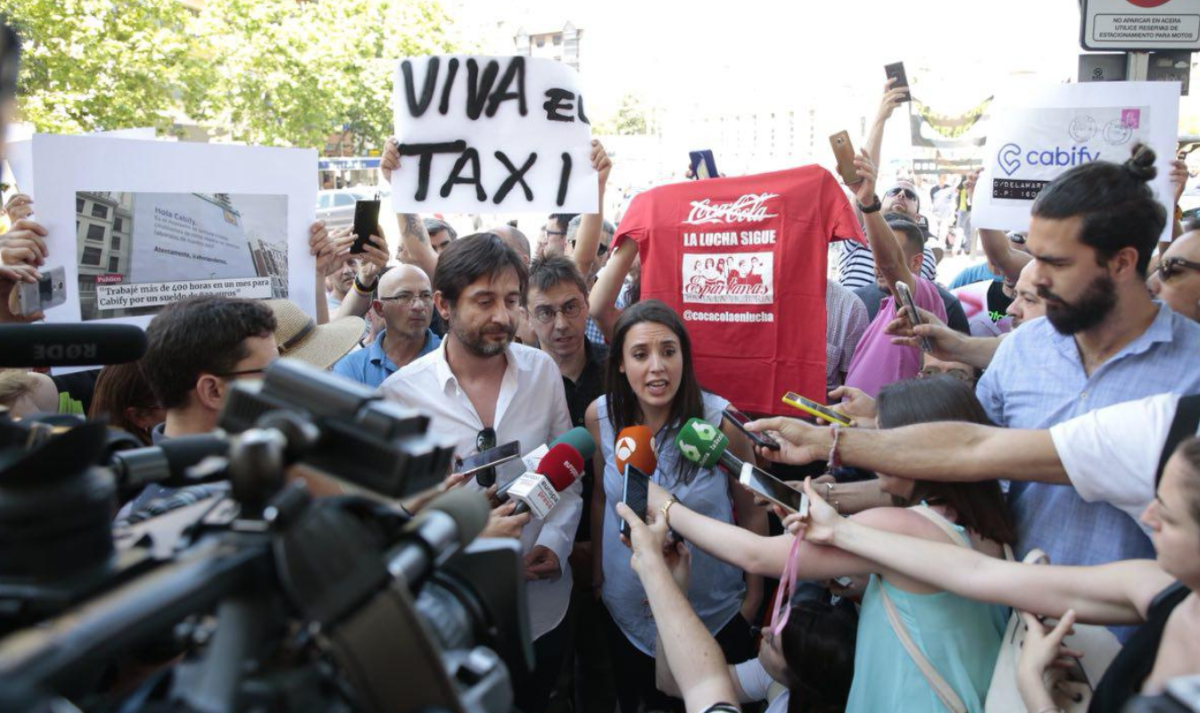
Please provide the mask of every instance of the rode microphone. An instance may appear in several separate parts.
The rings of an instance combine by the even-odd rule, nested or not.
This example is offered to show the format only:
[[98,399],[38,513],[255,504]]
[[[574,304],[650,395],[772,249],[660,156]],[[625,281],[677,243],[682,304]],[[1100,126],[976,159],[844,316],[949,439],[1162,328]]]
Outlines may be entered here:
[[585,427],[574,427],[556,439],[535,449],[521,458],[527,471],[536,471],[540,460],[547,455],[550,449],[559,444],[569,445],[575,449],[585,461],[589,459],[594,455],[596,446],[595,442]]
[[560,500],[559,492],[566,489],[579,478],[583,471],[584,463],[582,455],[572,446],[566,443],[560,443],[549,449],[546,455],[541,459],[535,472],[527,472],[509,484],[505,491],[505,498],[519,501],[514,514],[529,512],[537,519],[542,519]]
[[654,439],[651,430],[645,426],[639,425],[627,427],[618,434],[614,447],[615,463],[619,474],[624,474],[627,465],[632,465],[639,470],[648,475],[655,471],[657,463],[657,458],[654,446]]
[[109,324],[0,324],[0,367],[41,367],[48,368],[78,366],[97,366],[128,363],[139,360],[146,352],[147,340],[143,329],[133,325]]
[[684,425],[674,441],[684,458],[704,468],[710,469],[719,465],[736,475],[740,473],[746,463],[727,451],[729,440],[720,429],[699,418],[692,418]]

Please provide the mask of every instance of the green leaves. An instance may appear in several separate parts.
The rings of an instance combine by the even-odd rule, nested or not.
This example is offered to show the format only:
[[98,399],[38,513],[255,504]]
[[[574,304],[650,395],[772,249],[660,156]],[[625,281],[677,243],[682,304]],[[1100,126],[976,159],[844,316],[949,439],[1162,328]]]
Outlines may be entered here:
[[444,28],[450,21],[433,0],[413,2],[402,0],[208,0],[198,13],[173,0],[0,0],[0,9],[22,36],[25,49],[19,87],[21,117],[43,131],[71,133],[149,125],[169,133],[180,119],[189,118],[211,129],[220,138],[261,144],[323,148],[331,134],[353,136],[356,150],[381,145],[391,130],[391,79],[397,57],[456,51]]

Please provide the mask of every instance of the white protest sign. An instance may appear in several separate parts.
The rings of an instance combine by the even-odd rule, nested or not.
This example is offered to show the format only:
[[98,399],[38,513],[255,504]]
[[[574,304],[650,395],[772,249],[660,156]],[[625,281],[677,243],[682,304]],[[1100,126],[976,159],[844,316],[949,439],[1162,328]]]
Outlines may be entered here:
[[252,298],[288,297],[311,314],[315,312],[316,283],[314,258],[308,252],[308,232],[316,212],[316,151],[309,150],[131,140],[111,137],[36,135],[31,139],[30,162],[37,191],[35,218],[47,228],[49,259],[45,268],[65,267],[69,294],[65,304],[46,311],[47,322],[99,321],[145,325],[162,306],[197,294]]
[[395,132],[401,147],[401,169],[393,174],[392,204],[398,213],[445,212],[459,213],[546,212],[588,213],[597,211],[597,175],[590,162],[590,128],[576,70],[555,61],[522,57],[457,56],[416,57],[399,61],[394,80]]
[[[1156,152],[1158,175],[1149,185],[1171,216],[1173,209],[1173,192],[1168,173],[1175,154],[1179,104],[1179,84],[1170,82],[1101,82],[1057,85],[996,98],[984,153],[984,170],[974,196],[971,221],[975,227],[1027,231],[1033,201],[1046,184],[1072,168],[1098,159],[1122,164],[1131,157],[1131,148],[1140,141]],[[1162,239],[1170,240],[1171,225],[1169,220]]]

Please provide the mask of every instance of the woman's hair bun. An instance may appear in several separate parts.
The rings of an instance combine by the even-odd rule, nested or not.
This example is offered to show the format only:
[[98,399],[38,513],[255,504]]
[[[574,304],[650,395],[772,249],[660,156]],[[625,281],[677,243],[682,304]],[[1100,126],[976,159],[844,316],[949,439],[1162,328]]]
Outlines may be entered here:
[[1133,146],[1130,159],[1126,161],[1124,165],[1127,170],[1142,182],[1148,182],[1154,179],[1157,174],[1157,170],[1155,166],[1156,155],[1152,149],[1145,144],[1139,143]]

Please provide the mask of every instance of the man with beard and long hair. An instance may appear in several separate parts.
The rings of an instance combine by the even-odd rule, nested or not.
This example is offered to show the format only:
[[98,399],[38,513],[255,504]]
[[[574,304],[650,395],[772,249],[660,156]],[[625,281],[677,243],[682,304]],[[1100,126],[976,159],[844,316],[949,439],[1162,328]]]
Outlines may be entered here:
[[[456,455],[462,457],[516,440],[524,454],[570,430],[571,424],[562,378],[555,362],[543,351],[513,343],[526,298],[529,275],[526,259],[493,232],[463,237],[451,243],[439,256],[433,279],[434,305],[448,325],[442,346],[408,364],[384,381],[380,388],[383,396],[430,417],[430,432],[455,444]],[[495,509],[483,536],[513,537],[520,540],[525,557],[528,607],[536,660],[535,672],[528,680],[515,682],[516,705],[520,710],[543,711],[566,654],[567,627],[563,625],[573,584],[569,559],[582,510],[581,483],[574,482],[544,519],[530,521],[528,514],[514,515],[515,500]],[[497,466],[491,478],[471,477],[463,487],[481,489],[492,480],[502,485],[525,471],[521,459]]]
[[[1139,144],[1125,164],[1096,161],[1069,170],[1047,186],[1034,202],[1027,243],[1033,262],[1029,267],[1029,282],[1045,303],[1046,319],[1029,320],[1002,342],[977,388],[978,395],[995,424],[1013,428],[1042,429],[1105,406],[1168,392],[1183,394],[1200,392],[1200,325],[1153,300],[1146,288],[1147,268],[1166,220],[1166,212],[1147,184],[1156,175],[1154,152]],[[1154,556],[1150,540],[1134,521],[1111,504],[1085,502],[1073,487],[1014,481],[1009,496],[1017,526],[1019,556],[1036,547],[1045,550],[1056,565],[1087,565]]]

